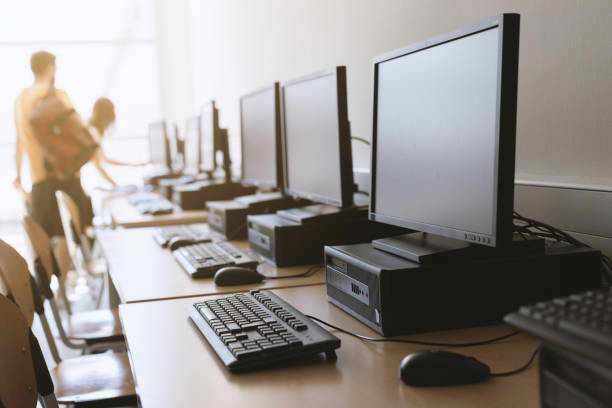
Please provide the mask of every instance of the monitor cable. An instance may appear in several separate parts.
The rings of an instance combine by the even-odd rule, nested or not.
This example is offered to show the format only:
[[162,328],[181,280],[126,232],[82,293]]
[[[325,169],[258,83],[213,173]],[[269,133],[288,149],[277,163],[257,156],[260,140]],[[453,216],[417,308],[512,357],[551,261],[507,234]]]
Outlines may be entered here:
[[360,137],[352,136],[351,135],[351,139],[354,140],[359,141],[369,146],[371,146],[371,142],[366,139]]

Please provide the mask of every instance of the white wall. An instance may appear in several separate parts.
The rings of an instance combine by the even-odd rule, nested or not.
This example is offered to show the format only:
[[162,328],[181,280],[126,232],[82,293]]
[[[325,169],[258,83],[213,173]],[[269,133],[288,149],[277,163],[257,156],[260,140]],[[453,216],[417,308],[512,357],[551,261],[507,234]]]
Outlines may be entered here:
[[182,131],[186,117],[196,113],[194,102],[192,43],[192,37],[190,21],[190,0],[156,0],[157,43],[159,75],[160,99],[162,118],[170,122],[176,122]]
[[[367,0],[192,0],[191,11],[194,56],[195,106],[214,97],[220,108],[222,126],[228,126],[231,136],[237,137],[239,130],[238,99],[241,94],[276,80],[283,80],[340,64],[347,65],[349,113],[354,135],[370,139],[371,58],[379,54],[464,26],[501,12],[519,12],[522,16],[519,80],[517,147],[517,173],[534,175],[543,179],[554,176],[571,176],[586,179],[612,178],[612,30],[612,0],[383,0],[379,1]],[[355,165],[369,166],[369,148],[354,142]]]

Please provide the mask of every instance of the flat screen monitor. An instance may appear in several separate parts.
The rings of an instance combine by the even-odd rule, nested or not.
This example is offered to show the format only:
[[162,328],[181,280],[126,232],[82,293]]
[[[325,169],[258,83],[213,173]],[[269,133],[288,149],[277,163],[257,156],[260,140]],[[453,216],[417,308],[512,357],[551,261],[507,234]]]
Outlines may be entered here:
[[203,105],[200,111],[200,166],[201,170],[210,172],[216,170],[216,160],[215,155],[218,136],[217,135],[219,127],[218,124],[218,116],[214,101],[210,101]]
[[313,74],[282,83],[281,92],[281,112],[284,172],[284,189],[290,195],[340,207],[352,206],[353,181],[351,149],[347,108],[346,81],[346,70],[344,66],[339,66],[333,69]]
[[150,161],[153,165],[170,167],[170,154],[167,135],[166,132],[166,124],[164,121],[149,123],[148,133],[150,156]]
[[242,181],[248,184],[256,185],[261,187],[276,188],[282,187],[282,166],[280,146],[280,127],[279,86],[276,82],[274,85],[259,89],[243,96],[240,100],[242,159]]
[[512,223],[515,153],[515,136],[519,30],[519,16],[515,14],[501,15],[464,29],[382,55],[373,60],[373,118],[372,183],[370,201],[370,219],[381,222],[489,246],[501,246],[512,239]]
[[200,116],[194,116],[187,119],[185,125],[184,148],[184,162],[185,172],[194,174],[199,172],[200,158]]

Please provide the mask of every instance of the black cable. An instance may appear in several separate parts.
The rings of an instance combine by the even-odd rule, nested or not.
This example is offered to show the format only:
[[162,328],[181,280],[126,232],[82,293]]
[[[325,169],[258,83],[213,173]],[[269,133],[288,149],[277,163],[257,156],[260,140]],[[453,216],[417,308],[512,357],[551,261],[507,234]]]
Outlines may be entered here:
[[507,376],[513,375],[521,372],[528,368],[534,360],[537,354],[540,350],[539,346],[533,353],[527,363],[517,369],[506,372],[496,373],[491,373],[490,376],[494,376],[498,377]]
[[352,136],[351,137],[352,140],[356,140],[368,145],[369,146],[371,145],[370,141],[367,140],[363,138]]
[[333,329],[337,330],[341,332],[364,341],[378,342],[401,343],[420,345],[440,347],[456,347],[458,348],[484,345],[503,340],[514,336],[520,333],[520,331],[515,331],[495,338],[477,342],[467,343],[449,343],[427,342],[423,341],[402,339],[382,338],[373,338],[353,333],[333,325],[311,315],[307,315],[305,316]]
[[[592,246],[580,241],[564,231],[539,221],[523,216],[514,210],[514,218],[525,224],[523,225],[515,225],[515,230],[522,236],[526,233],[533,236],[548,239],[553,239],[559,242],[565,242],[570,244],[588,248]],[[602,265],[606,272],[603,278],[604,280],[604,285],[608,286],[612,281],[612,260],[606,255],[602,253]]]
[[264,275],[266,280],[267,279],[284,279],[291,278],[308,277],[313,275],[317,271],[324,266],[322,265],[315,265],[310,268],[304,272],[297,274],[293,275],[281,276],[270,276]]

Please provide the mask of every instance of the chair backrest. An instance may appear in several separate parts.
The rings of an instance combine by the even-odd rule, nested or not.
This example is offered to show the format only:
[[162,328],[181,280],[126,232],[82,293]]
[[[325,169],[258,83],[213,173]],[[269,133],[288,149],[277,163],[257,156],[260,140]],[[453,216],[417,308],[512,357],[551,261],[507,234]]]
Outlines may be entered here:
[[0,399],[5,408],[27,408],[36,406],[38,397],[38,390],[30,340],[30,334],[29,325],[20,309],[10,300],[5,296],[0,295],[0,333],[3,333],[0,337]]
[[0,239],[0,286],[3,286],[0,292],[7,296],[10,294],[21,310],[30,327],[33,321],[35,310],[31,281],[31,276],[29,273],[28,266],[25,260],[17,251],[4,241]]
[[40,225],[29,216],[25,216],[22,223],[26,236],[26,241],[29,245],[32,255],[33,260],[39,259],[43,266],[49,282],[55,271],[50,238]]
[[55,193],[59,209],[60,216],[66,239],[77,244],[79,243],[83,232],[80,220],[79,208],[69,195],[60,190]]

